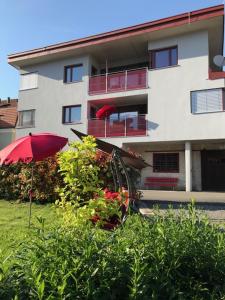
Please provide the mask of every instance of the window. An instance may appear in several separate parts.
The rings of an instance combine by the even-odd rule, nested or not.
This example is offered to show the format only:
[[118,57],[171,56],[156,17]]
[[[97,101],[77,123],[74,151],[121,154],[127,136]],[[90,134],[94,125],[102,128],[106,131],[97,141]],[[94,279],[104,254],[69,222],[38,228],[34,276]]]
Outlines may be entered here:
[[191,92],[191,112],[195,114],[200,113],[224,111],[225,106],[224,105],[224,89],[220,88],[218,89],[213,89],[207,90],[195,91]]
[[155,68],[161,68],[176,65],[178,64],[178,50],[177,46],[168,48],[163,49],[153,50],[150,52],[151,62],[150,66],[154,69]]
[[71,106],[63,107],[63,122],[64,124],[69,123],[77,123],[81,122],[81,105],[74,105],[76,106]]
[[128,112],[123,112],[115,113],[111,114],[109,118],[111,126],[114,123],[122,122],[126,120],[126,125],[127,127],[137,129],[138,125],[138,111],[133,111]]
[[82,81],[83,73],[83,64],[77,64],[79,65],[66,66],[64,69],[64,81],[65,83],[69,83],[73,82]]
[[20,90],[26,90],[36,88],[38,87],[38,73],[36,72],[32,73],[21,74],[20,86]]
[[91,70],[91,76],[93,76],[97,75],[98,71],[96,67],[92,65]]
[[21,127],[34,127],[35,123],[35,110],[26,110],[24,111],[20,111],[18,114],[18,126]]
[[174,173],[178,173],[179,171],[179,153],[153,153],[153,172],[157,172]]

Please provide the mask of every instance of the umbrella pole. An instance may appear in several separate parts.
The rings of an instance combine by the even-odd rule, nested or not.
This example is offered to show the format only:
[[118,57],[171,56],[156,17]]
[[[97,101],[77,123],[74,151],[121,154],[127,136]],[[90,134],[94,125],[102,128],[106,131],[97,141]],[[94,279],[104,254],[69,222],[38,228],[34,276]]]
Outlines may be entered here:
[[32,162],[31,177],[31,188],[29,192],[29,227],[30,229],[31,221],[31,212],[32,202],[33,186],[33,168],[34,166]]

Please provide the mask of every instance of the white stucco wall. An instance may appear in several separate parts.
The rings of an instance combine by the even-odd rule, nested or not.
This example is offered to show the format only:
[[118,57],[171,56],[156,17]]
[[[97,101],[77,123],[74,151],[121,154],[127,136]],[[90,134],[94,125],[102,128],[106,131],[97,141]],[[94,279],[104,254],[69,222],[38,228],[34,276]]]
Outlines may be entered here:
[[225,124],[225,112],[198,114],[195,115],[191,113],[191,109],[190,92],[194,90],[209,89],[219,87],[224,87],[224,79],[216,80],[208,80],[208,33],[204,31],[181,36],[171,39],[149,42],[149,50],[154,49],[178,45],[178,66],[174,67],[153,70],[149,72],[149,86],[150,86],[148,103],[149,135],[149,140],[154,141],[187,140],[191,140],[225,138],[225,133],[221,129]]
[[15,129],[13,128],[10,128],[6,129],[0,129],[0,150],[2,149],[11,143],[15,140]]
[[[39,65],[29,66],[20,71],[23,73],[37,71],[38,73],[38,88],[34,89],[19,91],[18,111],[24,110],[35,109],[35,128],[17,128],[16,135],[18,137],[24,136],[30,132],[34,133],[37,132],[53,132],[68,137],[73,140],[75,136],[70,130],[71,127],[86,133],[87,127],[87,104],[88,82],[89,60],[89,56],[83,57],[76,57],[57,61]],[[81,124],[62,124],[62,106],[75,105],[77,104],[81,104]],[[66,83],[63,82],[64,76],[64,66],[75,64],[79,64],[82,63],[84,67],[84,74],[82,82]]]
[[192,186],[193,190],[197,191],[201,191],[202,190],[201,175],[201,152],[199,151],[193,151],[192,154]]
[[[134,95],[147,95],[148,101],[148,135],[141,137],[124,137],[110,138],[104,139],[119,146],[131,143],[138,145],[143,143],[151,145],[155,142],[171,142],[178,142],[183,145],[187,141],[198,141],[202,143],[206,141],[225,140],[225,131],[221,129],[225,127],[225,112],[208,113],[195,115],[191,113],[191,105],[190,92],[196,90],[218,88],[224,87],[224,79],[208,80],[208,31],[202,31],[160,40],[151,40],[148,44],[148,50],[178,45],[178,66],[147,71],[149,88],[145,89],[92,96],[88,95],[88,81],[92,63],[95,67],[101,68],[95,58],[86,55],[81,57],[63,58],[47,63],[24,67],[21,73],[38,71],[38,88],[19,92],[18,110],[35,109],[35,128],[18,128],[15,136],[20,137],[32,132],[53,132],[67,137],[71,140],[75,139],[74,134],[70,131],[70,127],[87,133],[87,101],[99,99],[123,98]],[[62,123],[62,107],[68,105],[75,105],[82,104],[82,116],[80,124],[66,125]],[[64,66],[81,63],[84,67],[84,76],[81,82],[65,84],[63,80],[64,72]],[[192,173],[194,190],[201,190],[201,152],[194,150],[193,155],[193,164]],[[164,177],[179,177],[178,189],[184,189],[185,183],[185,169],[184,154],[183,149],[180,153],[180,173],[163,173]],[[140,146],[138,150],[151,165],[152,159],[152,152],[145,152],[146,146]],[[142,171],[142,178],[153,176],[162,176],[162,174],[153,173],[151,168],[147,168]],[[164,150],[160,147],[158,151]]]
[[[179,172],[175,173],[163,173],[153,172],[153,168],[152,167],[148,167],[142,170],[141,177],[141,184],[143,188],[147,188],[144,186],[145,178],[148,177],[163,177],[178,178],[178,183],[177,190],[184,190],[185,184],[185,167],[184,156],[184,152],[180,151],[176,151],[174,152],[179,153]],[[147,162],[151,165],[153,165],[153,152],[144,152],[143,151],[142,156],[146,162]],[[167,189],[168,189],[168,187],[164,188]]]
[[[68,128],[72,127],[87,133],[87,101],[92,100],[110,98],[124,97],[135,95],[147,94],[148,98],[148,135],[143,137],[111,138],[106,140],[121,146],[124,143],[135,142],[179,141],[214,139],[225,139],[225,133],[222,129],[225,124],[225,112],[198,114],[195,115],[191,113],[190,97],[190,91],[197,90],[224,87],[224,79],[208,80],[208,35],[207,31],[202,31],[160,40],[150,41],[148,45],[148,50],[178,45],[178,66],[154,70],[149,70],[148,75],[149,89],[137,90],[117,93],[88,96],[88,76],[92,63],[98,67],[95,59],[88,56],[60,59],[56,61],[38,65],[25,67],[21,72],[38,71],[38,88],[19,92],[18,110],[35,109],[35,128],[17,129],[17,138],[30,132],[51,131],[68,137],[72,139],[75,137]],[[71,125],[66,125],[62,124],[62,106],[82,104],[82,117],[81,124]],[[83,63],[84,67],[84,74],[82,82],[67,84],[63,83],[64,66],[78,63]]]

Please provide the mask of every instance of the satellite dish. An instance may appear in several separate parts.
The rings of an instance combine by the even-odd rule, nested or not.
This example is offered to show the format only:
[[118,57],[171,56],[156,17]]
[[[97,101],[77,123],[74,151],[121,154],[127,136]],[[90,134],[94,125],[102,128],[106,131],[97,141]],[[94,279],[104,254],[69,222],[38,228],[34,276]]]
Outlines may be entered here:
[[213,59],[214,64],[219,67],[223,67],[225,64],[225,57],[221,55],[216,55]]

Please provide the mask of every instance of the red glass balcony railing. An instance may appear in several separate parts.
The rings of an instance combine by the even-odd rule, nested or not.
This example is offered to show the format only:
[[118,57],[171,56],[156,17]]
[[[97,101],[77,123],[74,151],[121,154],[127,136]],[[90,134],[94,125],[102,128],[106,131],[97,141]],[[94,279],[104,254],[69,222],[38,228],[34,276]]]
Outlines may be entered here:
[[114,137],[137,136],[143,136],[147,135],[147,124],[146,115],[139,115],[136,117],[128,117],[122,120],[112,120],[108,119],[108,118],[103,120],[97,119],[89,119],[88,122],[88,134],[97,137],[107,138],[108,137]]
[[89,78],[89,94],[92,95],[106,93],[117,92],[129,90],[139,89],[143,89],[148,87],[147,77],[148,71],[147,73],[147,68],[140,68],[142,69],[129,70],[113,73],[108,73],[101,75],[96,75]]

